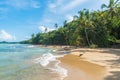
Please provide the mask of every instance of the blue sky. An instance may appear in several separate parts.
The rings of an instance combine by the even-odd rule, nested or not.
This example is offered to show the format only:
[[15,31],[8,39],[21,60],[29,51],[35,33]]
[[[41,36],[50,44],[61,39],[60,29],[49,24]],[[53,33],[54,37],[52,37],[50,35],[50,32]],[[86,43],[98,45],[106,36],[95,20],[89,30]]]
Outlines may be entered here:
[[62,25],[64,20],[70,21],[72,20],[74,15],[77,15],[78,11],[79,11],[85,8],[87,9],[91,9],[89,10],[92,11],[100,9],[101,4],[106,3],[104,4],[108,4],[109,0],[0,0],[0,41],[19,41],[29,39],[32,33],[34,33],[43,32],[46,27],[47,27],[49,31],[54,30],[54,24],[56,23],[60,26]]

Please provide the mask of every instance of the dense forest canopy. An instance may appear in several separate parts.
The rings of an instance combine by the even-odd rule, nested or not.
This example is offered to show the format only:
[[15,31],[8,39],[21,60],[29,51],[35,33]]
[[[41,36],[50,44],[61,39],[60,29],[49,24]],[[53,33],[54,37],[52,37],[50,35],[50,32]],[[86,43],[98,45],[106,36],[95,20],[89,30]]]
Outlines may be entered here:
[[32,35],[30,40],[22,41],[21,43],[41,44],[44,45],[67,45],[78,46],[82,46],[101,47],[110,47],[114,45],[119,45],[120,43],[120,1],[118,0],[110,0],[108,5],[104,4],[101,5],[101,12],[100,10],[91,12],[87,9],[83,9],[83,10],[78,12],[79,17],[75,15],[73,21],[70,22],[64,21],[63,26],[58,26],[60,25],[56,24],[55,25],[56,30],[55,30],[48,32],[46,27],[44,34],[42,33],[32,34]]

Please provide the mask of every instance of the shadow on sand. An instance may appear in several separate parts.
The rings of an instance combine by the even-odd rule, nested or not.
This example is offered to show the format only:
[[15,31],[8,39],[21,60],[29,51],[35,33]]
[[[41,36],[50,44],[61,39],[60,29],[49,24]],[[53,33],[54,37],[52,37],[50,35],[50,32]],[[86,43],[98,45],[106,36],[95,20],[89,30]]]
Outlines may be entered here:
[[[111,67],[112,68],[116,68],[120,69],[120,53],[120,49],[115,49],[111,48],[105,49],[103,48],[104,49],[101,48],[99,49],[98,50],[99,53],[100,52],[104,54],[105,53],[113,54],[119,57],[119,58],[118,58],[114,60],[105,60],[111,64],[110,68]],[[110,72],[112,75],[105,77],[104,80],[120,80],[120,71],[112,71]],[[83,54],[87,52],[97,52],[96,50],[92,49],[92,50],[85,49],[87,50],[83,49],[85,50],[74,50],[78,52],[82,52]],[[94,55],[93,54],[93,56],[94,56]],[[74,52],[74,51],[73,51],[73,52]]]
[[112,75],[105,78],[105,80],[120,80],[120,71],[115,71],[111,72],[112,74]]
[[[119,58],[115,60],[107,60],[107,62],[111,62],[112,63],[111,66],[112,68],[116,68],[120,69],[120,49],[108,49],[110,50],[106,51],[106,53],[115,54],[117,56],[119,56]],[[110,72],[112,75],[106,77],[105,80],[120,80],[120,71],[112,71]]]

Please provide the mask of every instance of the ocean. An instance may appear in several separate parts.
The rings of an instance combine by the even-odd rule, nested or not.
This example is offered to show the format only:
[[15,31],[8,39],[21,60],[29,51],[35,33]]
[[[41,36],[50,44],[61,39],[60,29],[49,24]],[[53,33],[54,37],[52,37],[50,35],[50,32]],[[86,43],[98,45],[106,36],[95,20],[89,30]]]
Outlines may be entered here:
[[32,45],[28,44],[0,44],[0,80],[63,80],[67,75],[67,70],[59,66],[60,61],[55,58],[60,57],[63,55],[56,54],[53,50],[49,48],[45,48]]

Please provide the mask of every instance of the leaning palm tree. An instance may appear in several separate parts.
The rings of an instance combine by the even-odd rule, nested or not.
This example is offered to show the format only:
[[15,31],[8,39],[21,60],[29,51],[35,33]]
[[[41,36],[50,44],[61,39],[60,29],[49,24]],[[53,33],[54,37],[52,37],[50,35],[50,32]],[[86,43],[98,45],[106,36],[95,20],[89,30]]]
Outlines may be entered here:
[[90,46],[90,42],[88,34],[88,30],[90,29],[92,25],[92,21],[91,20],[92,16],[90,14],[89,10],[85,9],[82,11],[78,12],[80,16],[78,20],[79,20],[80,24],[80,28],[81,26],[84,27],[85,36],[88,46]]

